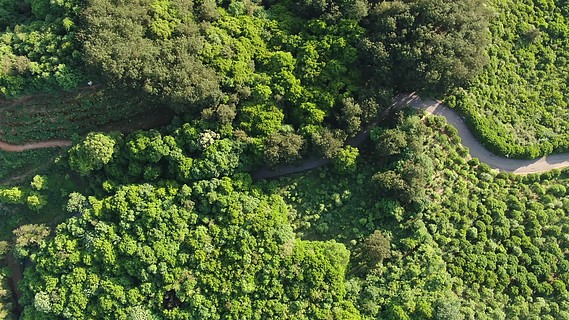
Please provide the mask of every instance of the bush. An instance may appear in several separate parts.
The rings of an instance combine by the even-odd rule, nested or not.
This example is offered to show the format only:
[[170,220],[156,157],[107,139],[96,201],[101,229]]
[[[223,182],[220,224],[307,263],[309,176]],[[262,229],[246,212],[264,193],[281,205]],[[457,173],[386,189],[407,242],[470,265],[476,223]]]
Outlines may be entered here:
[[355,147],[350,146],[346,146],[339,151],[334,157],[332,161],[334,165],[335,169],[342,173],[348,173],[355,172],[356,170],[357,159],[359,154],[359,150]]
[[24,194],[20,188],[16,187],[12,187],[12,188],[5,189],[1,189],[0,192],[0,203],[11,204],[19,204],[23,203],[24,195]]

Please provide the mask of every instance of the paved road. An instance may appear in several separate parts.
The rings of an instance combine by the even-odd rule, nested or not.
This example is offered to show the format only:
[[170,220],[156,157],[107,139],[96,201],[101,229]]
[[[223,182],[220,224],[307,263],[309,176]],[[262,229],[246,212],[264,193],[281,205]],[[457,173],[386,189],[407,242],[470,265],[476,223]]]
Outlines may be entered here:
[[[554,169],[564,168],[569,166],[569,153],[557,154],[530,160],[511,159],[499,156],[494,154],[487,149],[476,139],[459,114],[446,106],[438,100],[422,99],[415,93],[403,94],[396,97],[392,107],[397,109],[407,107],[423,110],[428,113],[445,117],[448,123],[453,125],[457,129],[463,145],[468,148],[471,156],[477,158],[491,167],[502,171],[511,172],[517,174],[525,174],[542,172]],[[273,170],[268,168],[263,168],[253,173],[253,179],[272,178],[305,171],[329,164],[329,160],[323,159],[308,159],[297,166],[291,165],[277,167]],[[367,138],[369,131],[369,127],[361,132],[355,137],[347,141],[348,145],[356,146],[360,144]]]
[[453,110],[443,104],[439,101],[427,99],[422,99],[415,94],[400,95],[396,99],[396,104],[402,107],[406,106],[424,110],[429,113],[445,117],[448,123],[453,125],[457,129],[463,145],[468,148],[471,156],[477,158],[491,167],[503,171],[512,172],[516,174],[524,174],[542,172],[569,166],[569,153],[551,155],[531,160],[511,159],[495,155],[487,149],[475,138],[470,130],[460,116]]

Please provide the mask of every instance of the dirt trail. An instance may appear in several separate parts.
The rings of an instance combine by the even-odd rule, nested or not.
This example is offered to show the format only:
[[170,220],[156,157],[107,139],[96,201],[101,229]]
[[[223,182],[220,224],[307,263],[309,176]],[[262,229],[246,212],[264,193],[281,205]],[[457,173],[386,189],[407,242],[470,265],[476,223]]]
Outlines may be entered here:
[[[138,130],[146,130],[161,127],[167,125],[171,122],[174,115],[171,111],[163,110],[165,111],[158,111],[133,118],[105,125],[100,130],[104,132],[113,131],[119,131],[123,133],[127,133]],[[45,148],[60,147],[66,147],[71,146],[72,142],[69,140],[44,140],[46,141],[31,142],[19,145],[11,144],[6,142],[0,141],[0,150],[11,152],[20,152],[28,150]]]
[[32,142],[20,145],[15,145],[0,141],[0,150],[11,152],[20,152],[28,150],[44,148],[59,147],[63,147],[70,146],[73,142],[66,140],[47,140],[49,141]]

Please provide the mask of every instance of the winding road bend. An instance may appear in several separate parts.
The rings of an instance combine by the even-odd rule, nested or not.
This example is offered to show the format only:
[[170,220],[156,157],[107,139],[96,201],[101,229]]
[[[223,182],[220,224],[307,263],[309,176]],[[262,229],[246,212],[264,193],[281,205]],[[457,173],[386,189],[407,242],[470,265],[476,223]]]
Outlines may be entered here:
[[499,156],[494,154],[487,149],[476,139],[459,114],[445,105],[440,101],[428,99],[422,99],[414,93],[397,96],[394,103],[401,108],[406,106],[418,109],[423,110],[431,114],[445,117],[448,123],[453,125],[457,129],[463,145],[469,149],[470,155],[493,168],[503,171],[519,174],[537,173],[557,169],[564,168],[569,166],[569,153],[565,153],[546,156],[531,160],[512,159]]
[[[469,149],[470,155],[474,158],[478,158],[480,162],[485,163],[491,167],[500,171],[511,172],[515,174],[524,174],[544,172],[554,169],[569,167],[569,153],[552,155],[530,160],[512,159],[499,156],[494,154],[487,149],[476,139],[459,114],[442,103],[441,101],[429,99],[422,99],[415,93],[401,94],[395,97],[393,104],[388,110],[398,109],[408,107],[419,109],[431,114],[445,117],[448,123],[453,125],[457,129],[463,145]],[[309,170],[328,164],[331,161],[324,159],[308,159],[297,166],[291,165],[284,165],[274,169],[266,168],[262,168],[252,174],[254,179],[262,179],[273,178]],[[358,146],[367,138],[369,131],[369,127],[353,138],[348,140],[346,143],[353,146]]]

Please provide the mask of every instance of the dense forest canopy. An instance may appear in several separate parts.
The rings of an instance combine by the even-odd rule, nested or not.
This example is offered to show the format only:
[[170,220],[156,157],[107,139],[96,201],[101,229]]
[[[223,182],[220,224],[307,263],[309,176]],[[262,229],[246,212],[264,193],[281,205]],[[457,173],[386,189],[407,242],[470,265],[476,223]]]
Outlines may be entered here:
[[280,197],[260,194],[241,181],[233,182],[228,178],[201,181],[191,185],[178,186],[171,182],[162,186],[132,185],[119,188],[115,193],[101,200],[72,193],[66,209],[79,216],[59,226],[54,237],[35,256],[33,269],[27,271],[24,292],[25,310],[22,319],[39,319],[48,315],[70,318],[124,319],[154,318],[169,319],[271,318],[320,319],[357,317],[358,313],[352,304],[344,299],[346,290],[344,280],[349,254],[343,245],[332,242],[313,242],[296,239],[288,221],[286,205]]
[[[18,102],[38,98],[29,94],[50,92],[65,114],[94,126],[98,113],[84,113],[83,109],[106,110],[107,117],[150,110],[177,114],[168,126],[123,134],[103,128],[81,136],[68,134],[79,129],[43,130],[54,119],[30,115],[25,139],[73,138],[73,145],[62,152],[36,151],[13,157],[0,152],[1,160],[18,165],[35,156],[43,166],[10,178],[7,168],[0,168],[0,234],[11,242],[0,242],[0,254],[11,254],[0,263],[0,280],[18,278],[5,271],[22,261],[25,268],[19,301],[11,299],[5,282],[0,288],[0,316],[22,307],[22,319],[552,319],[569,319],[569,261],[567,257],[567,170],[522,176],[499,173],[471,158],[454,129],[439,117],[423,117],[412,111],[395,112],[390,106],[395,93],[414,91],[447,98],[448,103],[462,110],[481,136],[504,154],[533,156],[565,148],[563,114],[565,19],[569,14],[567,6],[555,1],[409,0],[381,1],[351,0],[216,1],[212,0],[99,0],[77,1],[39,0],[0,0],[0,90],[7,99],[3,116],[17,115]],[[329,159],[331,165],[303,174],[268,180],[251,178],[259,170],[307,160]],[[523,128],[513,136],[498,126],[506,122],[528,128],[529,145],[520,146]],[[17,131],[16,121],[0,131],[0,139]],[[57,92],[88,84],[93,86],[59,97]],[[356,146],[346,142],[360,139],[367,132],[371,139]],[[30,113],[43,115],[41,108],[31,106]],[[518,106],[529,102],[525,115]],[[533,103],[542,97],[546,107]],[[505,112],[507,102],[517,106]]]
[[0,58],[1,62],[0,75],[0,93],[5,96],[12,96],[27,92],[41,91],[58,88],[69,89],[76,87],[85,76],[81,69],[81,58],[82,54],[76,37],[78,28],[78,16],[81,9],[77,1],[21,0],[1,0],[0,5]]
[[[376,153],[359,161],[357,174],[340,175],[329,169],[302,176],[281,178],[278,182],[265,184],[267,190],[280,194],[292,207],[292,225],[306,238],[335,239],[344,243],[351,252],[347,283],[348,293],[364,319],[566,319],[569,315],[567,307],[567,240],[564,234],[567,227],[567,171],[523,176],[495,172],[475,159],[468,159],[468,151],[455,143],[460,141],[453,129],[442,118],[428,117],[424,123],[414,116],[390,126],[379,128],[374,140],[378,147]],[[419,179],[414,201],[423,205],[410,205],[406,196],[409,160],[426,168],[426,174],[413,176]],[[396,162],[387,161],[377,155],[387,153],[382,142],[392,140],[395,135],[406,141],[422,140],[424,148],[393,147],[390,151]],[[385,191],[399,190],[395,197]]]
[[[88,76],[117,86],[135,88],[167,103],[178,112],[196,112],[221,106],[237,107],[238,120],[246,125],[252,113],[283,113],[282,123],[272,117],[257,118],[257,127],[266,126],[277,129],[288,124],[304,132],[304,137],[321,127],[337,127],[352,131],[357,128],[345,128],[345,117],[361,118],[353,123],[368,121],[377,111],[373,101],[387,102],[393,90],[428,90],[443,92],[451,86],[462,84],[477,71],[482,63],[487,12],[478,1],[461,2],[424,0],[409,2],[391,1],[376,3],[357,0],[335,2],[295,1],[275,1],[262,4],[254,1],[124,1],[98,0],[62,3],[44,0],[18,2],[3,0],[1,25],[3,29],[3,71],[0,76],[3,95],[12,96],[32,88],[36,90],[74,87]],[[249,134],[259,133],[245,127]]]
[[485,66],[486,58],[484,50],[489,39],[488,22],[491,13],[484,0],[444,1],[435,0],[420,0],[416,1],[382,1],[372,7],[366,25],[369,29],[370,39],[368,43],[370,54],[376,59],[383,56],[390,60],[387,64],[390,68],[386,68],[384,61],[379,61],[375,76],[395,85],[397,89],[403,91],[425,90],[432,93],[444,93],[451,88],[464,85]]

